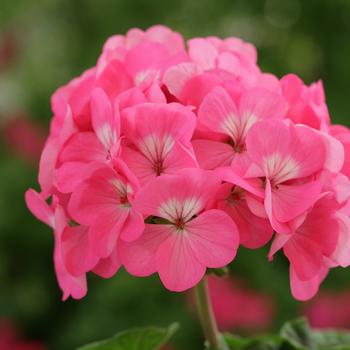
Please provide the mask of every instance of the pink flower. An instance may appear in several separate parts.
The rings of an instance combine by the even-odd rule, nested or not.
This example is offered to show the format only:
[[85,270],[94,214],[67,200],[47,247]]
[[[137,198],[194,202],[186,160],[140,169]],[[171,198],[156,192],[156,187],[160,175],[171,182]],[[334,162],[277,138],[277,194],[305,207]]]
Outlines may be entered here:
[[152,27],[145,31],[135,28],[130,30],[125,37],[118,35],[112,37],[105,43],[102,54],[97,65],[99,72],[111,61],[122,62],[126,72],[136,86],[138,86],[145,91],[151,86],[153,82],[158,81],[169,66],[179,63],[187,59],[187,55],[184,49],[184,43],[181,35],[163,26],[160,25]]
[[288,103],[288,107],[287,118],[291,119],[294,123],[303,124],[307,125],[313,128],[327,132],[329,125],[329,115],[327,106],[325,102],[325,97],[322,82],[318,82],[313,84],[309,87],[304,84],[300,78],[293,74],[288,74],[281,79],[281,86],[282,92]]
[[120,247],[120,255],[122,263],[131,274],[139,276],[146,276],[158,271],[161,280],[166,288],[175,291],[183,291],[192,287],[198,283],[204,275],[207,267],[214,268],[223,267],[234,259],[238,245],[238,234],[236,226],[230,217],[222,211],[215,209],[206,209],[211,193],[216,190],[220,182],[213,173],[192,169],[177,175],[165,175],[151,181],[139,191],[134,203],[135,208],[150,219],[152,223],[147,223],[144,234],[136,241],[129,243],[123,243]]
[[283,119],[285,111],[285,104],[282,97],[263,88],[257,88],[239,92],[239,96],[235,90],[235,96],[230,96],[229,92],[221,87],[215,87],[204,99],[198,111],[198,129],[207,133],[207,137],[201,137],[193,141],[194,149],[200,165],[206,169],[213,169],[219,166],[225,166],[230,165],[238,157],[245,155],[246,147],[246,138],[249,130],[258,120],[275,119]]
[[55,172],[59,154],[62,147],[72,134],[76,131],[76,127],[73,121],[71,108],[67,104],[63,111],[61,117],[54,118],[51,123],[50,135],[46,142],[40,158],[38,180],[44,197],[49,197],[55,191],[56,183],[55,179],[56,175]]
[[290,263],[291,288],[294,297],[299,300],[307,300],[314,296],[317,292],[320,284],[331,267],[339,265],[345,267],[350,264],[350,252],[349,248],[350,242],[350,221],[348,217],[338,212],[339,205],[331,193],[324,193],[318,200],[311,210],[307,214],[304,220],[293,230],[292,234],[276,234],[270,253],[271,258],[276,251],[283,247],[283,251]]
[[280,233],[291,233],[290,222],[305,213],[316,201],[321,191],[321,184],[316,176],[325,168],[326,158],[326,148],[322,138],[311,129],[299,126],[288,125],[281,121],[257,122],[251,129],[247,137],[247,151],[250,158],[253,162],[247,171],[246,177],[262,179],[261,186],[265,188],[264,201],[264,208],[273,228]]
[[133,203],[134,197],[139,187],[138,182],[134,176],[122,161],[114,161],[114,168],[103,166],[96,170],[76,188],[71,197],[69,205],[69,211],[72,217],[79,223],[90,227],[89,234],[89,239],[95,254],[102,258],[108,258],[116,248],[119,237],[124,240],[129,241],[135,240],[142,234],[144,227],[144,221],[142,215],[135,211]]
[[215,199],[214,198],[215,207],[224,211],[233,219],[237,226],[240,237],[240,244],[248,248],[253,249],[264,246],[271,238],[273,234],[273,230],[268,219],[255,215],[249,207],[248,202],[250,198],[261,194],[256,189],[237,175],[233,168],[228,167],[219,169],[218,173],[225,182],[220,187]]
[[40,157],[41,152],[43,148],[45,139],[43,130],[37,124],[30,120],[24,115],[18,115],[8,121],[5,125],[2,131],[4,138],[6,142],[11,148],[14,152],[26,160],[32,163],[37,163]]
[[6,350],[44,350],[47,348],[39,342],[21,339],[21,337],[18,333],[18,331],[10,321],[4,319],[0,319],[0,348]]
[[66,142],[59,155],[58,164],[60,164],[56,177],[56,183],[59,190],[63,192],[72,192],[73,188],[77,186],[82,179],[81,174],[90,168],[90,163],[107,163],[118,154],[119,150],[120,122],[119,107],[117,103],[113,106],[112,105],[103,89],[97,88],[92,92],[91,99],[91,111],[93,132],[90,131],[74,133]]
[[215,316],[216,316],[220,330],[242,329],[251,330],[265,330],[271,325],[273,316],[274,306],[271,298],[257,292],[250,290],[242,285],[239,280],[226,278],[221,278],[210,276],[208,279],[211,299]]
[[146,276],[156,272],[169,290],[181,291],[192,287],[202,278],[207,268],[223,267],[234,259],[239,242],[250,249],[262,247],[269,242],[276,230],[270,256],[281,248],[289,260],[292,292],[297,299],[306,299],[314,295],[329,269],[349,265],[350,165],[349,129],[331,124],[321,81],[307,86],[296,75],[288,75],[280,79],[259,69],[255,47],[237,38],[222,39],[215,37],[189,39],[187,49],[181,35],[163,26],[155,26],[145,30],[136,28],[108,39],[95,66],[56,91],[51,100],[53,115],[49,135],[41,155],[39,173],[40,195],[31,189],[27,194],[27,204],[35,216],[53,228],[55,239],[55,270],[65,297],[81,298],[86,292],[86,274],[92,272],[106,278],[113,276],[123,264],[132,275]]
[[195,126],[195,115],[188,109],[178,104],[143,104],[124,110],[122,117],[123,127],[125,137],[122,150],[121,157],[138,178],[141,184],[143,184],[155,177],[164,174],[172,174],[184,168],[197,167],[197,162],[193,154],[192,147],[190,142]]

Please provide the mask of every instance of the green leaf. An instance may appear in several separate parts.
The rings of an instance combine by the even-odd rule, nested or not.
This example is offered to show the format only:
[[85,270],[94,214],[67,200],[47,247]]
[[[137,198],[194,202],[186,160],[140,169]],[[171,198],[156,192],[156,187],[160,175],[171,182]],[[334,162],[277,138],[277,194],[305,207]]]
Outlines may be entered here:
[[113,337],[109,339],[97,342],[92,343],[79,348],[78,350],[157,350],[169,340],[172,335],[176,332],[179,327],[178,323],[174,323],[167,329],[163,329],[155,327],[150,327],[134,329],[124,331],[117,334]]
[[229,334],[225,334],[225,339],[228,346],[230,350],[275,350],[279,349],[282,342],[282,338],[278,335],[272,335],[260,336],[252,338],[243,338]]
[[350,334],[349,332],[329,330],[325,331],[314,330],[312,334],[313,339],[317,346],[317,350],[350,350]]
[[300,350],[317,350],[316,345],[314,340],[312,336],[312,333],[307,322],[305,318],[298,318],[298,319],[285,323],[281,329],[280,334],[283,339],[290,345],[291,345],[293,349]]

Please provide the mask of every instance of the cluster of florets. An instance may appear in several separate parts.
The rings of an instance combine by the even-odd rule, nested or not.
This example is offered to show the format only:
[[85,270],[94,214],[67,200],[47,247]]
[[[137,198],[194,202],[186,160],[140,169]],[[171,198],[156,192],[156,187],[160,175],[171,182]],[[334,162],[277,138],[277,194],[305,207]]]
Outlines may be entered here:
[[86,274],[90,271],[104,278],[111,278],[122,265],[133,276],[147,276],[157,272],[165,288],[174,291],[184,291],[194,286],[202,279],[208,268],[221,268],[232,262],[240,245],[254,250],[271,242],[270,259],[281,249],[290,262],[291,291],[296,299],[308,299],[314,295],[330,268],[350,265],[349,199],[350,195],[350,133],[346,127],[331,125],[321,81],[308,86],[292,73],[280,79],[259,70],[255,46],[236,38],[221,39],[214,37],[190,39],[186,45],[181,35],[163,26],[155,26],[147,30],[132,29],[125,36],[117,35],[108,39],[95,66],[56,91],[52,97],[53,117],[49,136],[41,156],[39,175],[40,193],[30,189],[26,194],[27,204],[35,216],[53,228],[55,240],[54,258],[56,274],[65,299],[69,296],[80,298],[87,293]]

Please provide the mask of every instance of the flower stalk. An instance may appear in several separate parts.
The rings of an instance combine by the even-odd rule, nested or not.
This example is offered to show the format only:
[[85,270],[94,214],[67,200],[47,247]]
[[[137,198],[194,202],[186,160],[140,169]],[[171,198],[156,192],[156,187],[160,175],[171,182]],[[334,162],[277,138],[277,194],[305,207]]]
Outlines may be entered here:
[[199,284],[195,287],[196,303],[198,312],[201,324],[207,343],[209,350],[226,350],[227,347],[222,342],[213,310],[212,305],[210,298],[206,276],[198,283]]

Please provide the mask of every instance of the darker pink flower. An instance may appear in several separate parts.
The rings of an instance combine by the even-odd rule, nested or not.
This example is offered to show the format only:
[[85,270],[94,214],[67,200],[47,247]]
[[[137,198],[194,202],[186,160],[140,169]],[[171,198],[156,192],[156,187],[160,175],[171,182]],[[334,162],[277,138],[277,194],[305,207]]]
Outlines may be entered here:
[[268,329],[272,322],[274,307],[271,298],[257,292],[250,290],[242,285],[239,280],[226,278],[220,278],[212,276],[208,277],[209,289],[213,308],[218,324],[220,330],[243,329],[253,331]]
[[4,319],[0,319],[0,348],[4,350],[44,350],[47,348],[43,344],[38,341],[34,341],[28,340],[22,338],[18,331],[10,321]]
[[344,290],[331,292],[331,291],[321,293],[312,301],[304,306],[302,311],[307,317],[312,327],[319,328],[336,328],[341,329],[350,328],[350,304],[349,302],[350,298],[349,289]]
[[14,153],[18,154],[19,156],[32,163],[37,163],[38,161],[45,142],[43,129],[38,125],[32,121],[28,119],[25,115],[18,115],[8,121],[4,126],[1,131],[3,135],[5,141]]

